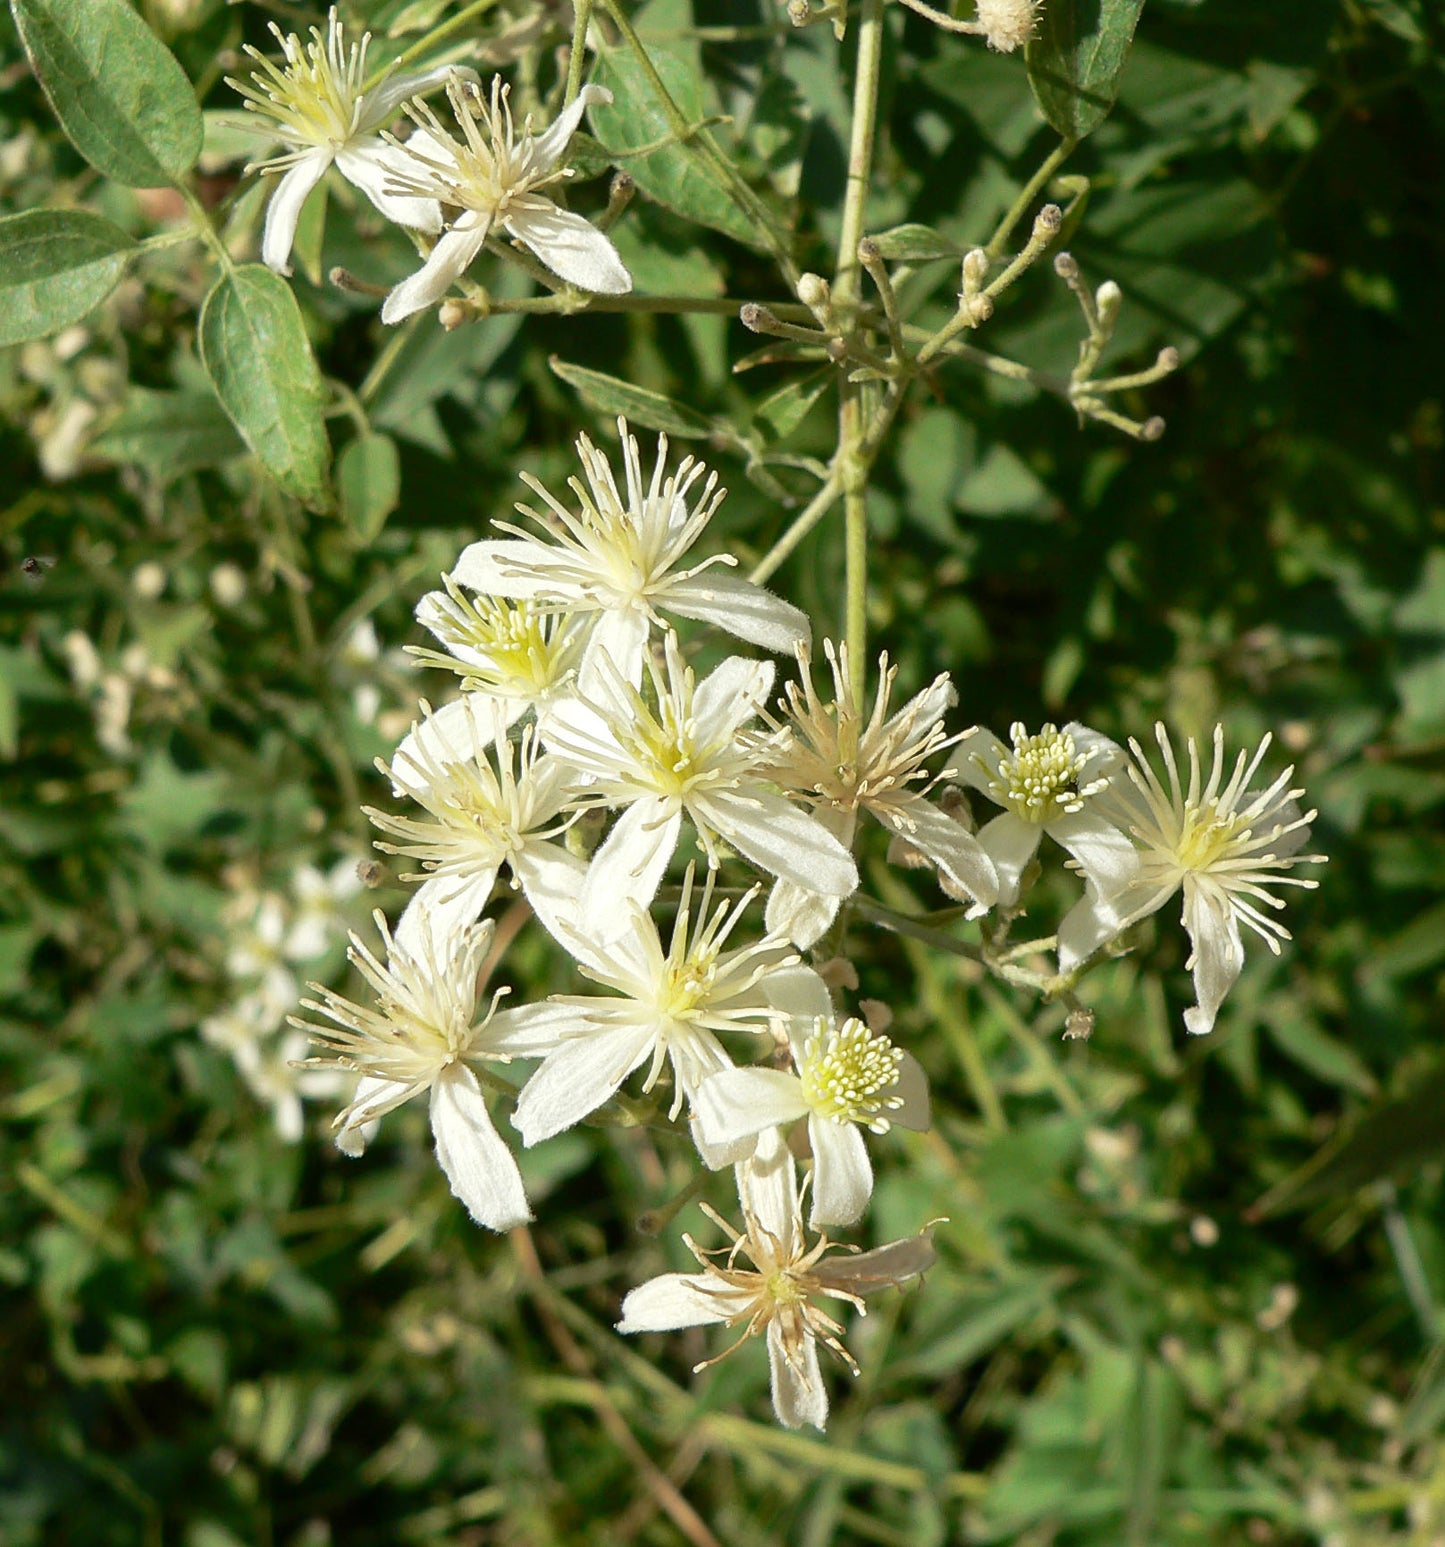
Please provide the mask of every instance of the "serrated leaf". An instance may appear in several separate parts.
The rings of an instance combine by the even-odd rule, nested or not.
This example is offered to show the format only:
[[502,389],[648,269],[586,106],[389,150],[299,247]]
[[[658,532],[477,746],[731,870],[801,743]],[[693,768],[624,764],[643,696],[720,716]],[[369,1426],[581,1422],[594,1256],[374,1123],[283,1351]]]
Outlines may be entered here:
[[1136,26],[1143,7],[1143,0],[1050,0],[1040,15],[1037,34],[1026,48],[1027,73],[1037,103],[1048,123],[1067,141],[1078,141],[1091,133],[1104,121],[1114,104]]
[[[642,191],[676,213],[717,230],[751,247],[763,247],[756,224],[740,210],[724,183],[707,166],[694,146],[676,140],[655,90],[639,62],[629,53],[615,50],[600,57],[591,79],[613,93],[612,105],[591,109],[592,130],[618,165],[628,172]],[[705,117],[703,79],[696,66],[678,52],[653,44],[648,55],[667,91],[690,124],[700,125]]]
[[788,383],[761,401],[754,413],[754,421],[769,440],[782,440],[797,429],[813,406],[827,389],[835,371],[830,365]]
[[48,336],[84,318],[114,289],[135,250],[135,242],[111,221],[82,210],[41,210],[0,218],[0,347]]
[[569,363],[552,356],[548,362],[554,373],[576,389],[591,407],[606,415],[622,415],[634,426],[641,426],[684,439],[710,438],[712,431],[710,420],[665,395],[630,384],[607,374]]
[[399,456],[395,442],[388,435],[369,433],[357,437],[344,448],[337,459],[336,484],[342,514],[360,545],[370,544],[380,533],[388,517],[398,503],[400,488]]
[[120,463],[139,465],[168,482],[189,472],[219,465],[233,457],[244,454],[246,448],[215,398],[199,392],[132,389],[119,416],[91,443],[90,451]]
[[191,83],[178,61],[125,0],[10,0],[17,26],[30,61],[62,126],[77,150],[101,173],[129,187],[148,187],[177,182],[195,165],[203,145],[204,123]]
[[907,223],[873,236],[872,241],[885,261],[918,262],[944,258],[961,258],[963,251],[962,247],[926,225],[915,223]]
[[207,297],[200,317],[199,338],[202,362],[224,410],[252,452],[283,488],[313,508],[331,504],[327,478],[331,452],[323,419],[324,394],[321,379],[297,302],[287,283],[262,265],[245,265],[223,275]]

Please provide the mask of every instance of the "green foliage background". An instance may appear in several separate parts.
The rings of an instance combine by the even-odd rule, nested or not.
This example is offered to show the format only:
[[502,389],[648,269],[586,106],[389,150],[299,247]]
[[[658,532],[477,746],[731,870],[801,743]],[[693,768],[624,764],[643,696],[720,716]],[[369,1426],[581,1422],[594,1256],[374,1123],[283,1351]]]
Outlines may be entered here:
[[[372,300],[318,283],[332,263],[384,284],[410,268],[411,249],[338,184],[325,222],[303,230],[295,292],[326,377],[361,390],[372,431],[399,448],[399,501],[389,511],[390,450],[334,416],[342,510],[303,512],[263,476],[208,393],[195,343],[206,272],[193,245],[155,250],[79,333],[0,354],[0,1544],[667,1543],[682,1540],[671,1485],[723,1543],[1430,1544],[1445,1539],[1441,998],[1445,979],[1445,406],[1445,20],[1431,0],[1148,0],[1115,112],[1067,164],[1091,186],[1070,250],[1126,293],[1115,359],[1128,369],[1175,343],[1185,367],[1130,407],[1169,420],[1162,442],[1131,443],[1030,389],[947,365],[909,400],[875,478],[872,623],[911,692],[945,668],[960,688],[960,724],[1078,718],[1112,734],[1274,730],[1318,808],[1323,887],[1292,900],[1285,957],[1255,952],[1212,1037],[1185,1041],[1183,938],[1166,912],[1085,989],[1099,1017],[1091,1042],[1062,1042],[1061,1014],[858,925],[863,991],[887,999],[934,1082],[938,1130],[881,1143],[877,1240],[943,1215],[938,1269],[855,1328],[862,1379],[840,1378],[826,1438],[773,1427],[759,1348],[692,1377],[713,1341],[623,1342],[610,1329],[625,1288],[679,1257],[675,1228],[652,1240],[635,1227],[691,1176],[688,1158],[622,1129],[581,1129],[524,1157],[539,1216],[529,1246],[472,1228],[429,1157],[422,1114],[399,1111],[363,1162],[336,1155],[318,1117],[291,1147],[196,1025],[225,1001],[226,873],[279,887],[295,864],[366,842],[358,801],[385,798],[370,761],[391,746],[353,707],[364,681],[405,711],[441,679],[348,657],[353,626],[370,618],[387,647],[418,640],[409,609],[442,568],[516,498],[522,468],[560,487],[578,428],[606,436],[609,416],[548,366],[553,357],[677,399],[674,426],[732,487],[714,534],[746,559],[764,552],[814,483],[792,460],[829,455],[833,416],[796,367],[731,368],[759,342],[728,317],[548,316],[382,334]],[[1055,141],[1029,98],[1023,66],[892,11],[873,230],[922,221],[962,247],[984,240]],[[686,69],[700,56],[723,144],[781,201],[797,186],[799,257],[821,267],[840,211],[851,40],[785,28],[767,0],[657,0],[638,25]],[[0,21],[0,213],[83,204],[139,239],[166,229],[180,208],[97,178],[57,128],[7,18]],[[676,169],[638,167],[640,195],[616,232],[642,290],[782,299],[760,255],[653,202]],[[222,63],[243,39],[265,42],[263,7],[142,5],[212,109],[233,106]],[[112,658],[137,641],[166,676],[138,687],[127,757],[104,752],[64,662],[74,629]],[[1066,374],[1079,336],[1075,304],[1043,264],[1000,304],[986,347]],[[775,582],[833,632],[840,625],[841,530],[824,521]],[[542,30],[522,69],[549,83],[570,16],[519,5],[481,20],[488,39],[530,16]],[[524,933],[501,974],[529,996],[560,987],[560,968]],[[922,265],[923,322],[946,320],[957,266]],[[864,873],[883,900],[922,909],[929,898],[871,855]],[[379,31],[449,11],[388,1],[353,8]],[[246,575],[245,598],[223,605],[209,579],[222,562]],[[203,198],[232,197],[235,169],[203,162]],[[405,893],[387,879],[356,906],[398,908]],[[162,566],[163,596],[137,591],[139,565]]]

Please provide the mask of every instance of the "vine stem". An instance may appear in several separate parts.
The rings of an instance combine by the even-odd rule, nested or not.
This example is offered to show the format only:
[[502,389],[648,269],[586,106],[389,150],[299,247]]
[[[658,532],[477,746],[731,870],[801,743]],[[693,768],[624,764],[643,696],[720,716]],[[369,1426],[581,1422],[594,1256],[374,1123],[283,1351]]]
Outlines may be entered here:
[[[873,169],[884,36],[884,0],[864,0],[858,29],[848,170],[833,296],[834,306],[852,328],[859,307],[860,269],[858,246],[865,233],[867,202]],[[867,632],[867,487],[872,458],[866,454],[865,386],[845,379],[840,386],[839,431],[837,466],[842,482],[845,522],[845,628],[851,684],[857,700],[862,701],[866,684]]]

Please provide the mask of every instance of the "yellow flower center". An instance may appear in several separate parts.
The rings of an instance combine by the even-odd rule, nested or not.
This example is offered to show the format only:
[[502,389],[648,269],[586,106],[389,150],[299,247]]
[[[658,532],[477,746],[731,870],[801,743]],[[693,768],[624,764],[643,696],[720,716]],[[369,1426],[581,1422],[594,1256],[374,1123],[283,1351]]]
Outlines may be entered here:
[[1024,820],[1044,824],[1067,812],[1077,812],[1090,789],[1078,784],[1089,758],[1077,752],[1073,736],[1047,722],[1037,735],[1028,735],[1022,722],[1017,722],[1011,727],[1012,753],[1000,759],[998,777],[989,779],[988,793]]
[[820,1021],[818,1031],[805,1043],[799,1069],[804,1099],[816,1114],[841,1122],[858,1122],[879,1133],[888,1131],[890,1121],[882,1114],[902,1106],[902,1098],[891,1093],[900,1081],[902,1053],[887,1037],[872,1033],[861,1020],[851,1017],[830,1033]]

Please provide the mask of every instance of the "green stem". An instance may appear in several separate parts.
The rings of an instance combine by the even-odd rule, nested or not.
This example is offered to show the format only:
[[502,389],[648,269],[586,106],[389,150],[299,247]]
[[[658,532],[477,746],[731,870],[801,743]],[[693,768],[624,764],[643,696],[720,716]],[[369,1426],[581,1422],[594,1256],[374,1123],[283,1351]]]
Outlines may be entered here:
[[393,71],[404,69],[416,59],[430,52],[452,35],[466,27],[472,20],[496,7],[500,0],[472,0],[471,4],[430,31],[421,39],[398,55],[394,62],[373,73],[365,84],[368,91]]
[[748,578],[755,583],[761,583],[771,576],[832,507],[841,492],[841,479],[833,472],[805,508],[794,520],[783,535],[751,570]]
[[235,264],[214,226],[209,213],[202,204],[193,189],[184,185],[177,185],[180,193],[196,223],[196,232],[217,259],[223,269],[228,275],[234,272]]
[[580,92],[585,61],[585,44],[593,8],[592,0],[574,0],[574,17],[564,105],[570,105]]
[[1032,203],[1075,148],[1076,142],[1068,139],[1062,141],[1038,169],[1023,188],[985,248],[991,260],[1001,256],[1015,227],[1025,214]]

